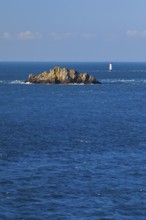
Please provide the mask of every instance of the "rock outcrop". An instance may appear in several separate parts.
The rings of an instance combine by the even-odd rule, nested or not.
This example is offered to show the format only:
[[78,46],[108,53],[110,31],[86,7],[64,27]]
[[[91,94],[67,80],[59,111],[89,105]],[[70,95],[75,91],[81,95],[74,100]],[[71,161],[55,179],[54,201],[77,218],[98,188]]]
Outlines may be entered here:
[[86,73],[78,73],[76,70],[72,69],[63,68],[59,67],[54,67],[56,68],[50,69],[50,72],[45,71],[36,76],[37,75],[31,74],[29,75],[28,80],[24,81],[27,82],[37,84],[69,84],[73,83],[79,84],[83,83],[84,84],[96,84],[101,83],[93,77],[93,76]]

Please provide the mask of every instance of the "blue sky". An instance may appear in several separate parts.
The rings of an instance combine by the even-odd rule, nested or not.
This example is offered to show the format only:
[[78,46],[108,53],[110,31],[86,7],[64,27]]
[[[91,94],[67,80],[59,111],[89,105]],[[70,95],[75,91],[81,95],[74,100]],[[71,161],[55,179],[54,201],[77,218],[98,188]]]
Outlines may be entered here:
[[98,61],[146,61],[146,0],[94,0],[0,0],[0,61]]

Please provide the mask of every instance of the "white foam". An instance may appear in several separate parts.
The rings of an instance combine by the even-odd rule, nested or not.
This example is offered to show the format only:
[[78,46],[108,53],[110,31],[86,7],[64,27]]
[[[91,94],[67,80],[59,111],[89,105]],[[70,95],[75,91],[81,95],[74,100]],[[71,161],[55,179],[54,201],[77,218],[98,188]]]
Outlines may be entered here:
[[128,83],[126,84],[130,83],[128,84],[133,83],[131,84],[140,83],[146,83],[146,79],[104,79],[100,81],[104,84],[125,84]]
[[25,82],[18,80],[13,80],[15,81],[11,81],[10,84],[24,84]]
[[23,83],[26,84],[31,84],[33,83],[27,82]]
[[89,140],[77,139],[78,142],[83,143],[90,143],[90,141]]
[[[101,83],[104,84],[127,84],[125,83],[130,84],[130,83],[133,84],[142,83],[146,83],[146,79],[100,79]],[[0,84],[25,84],[29,85],[27,84],[31,84],[33,83],[23,81],[21,80],[15,80],[11,81],[5,80],[0,80]],[[87,85],[83,83],[78,84],[80,83],[71,83],[69,84],[53,84],[56,85],[61,85],[59,86],[63,85],[80,86]],[[95,85],[93,84],[87,84],[90,85]],[[53,85],[51,84],[46,84],[49,85]]]

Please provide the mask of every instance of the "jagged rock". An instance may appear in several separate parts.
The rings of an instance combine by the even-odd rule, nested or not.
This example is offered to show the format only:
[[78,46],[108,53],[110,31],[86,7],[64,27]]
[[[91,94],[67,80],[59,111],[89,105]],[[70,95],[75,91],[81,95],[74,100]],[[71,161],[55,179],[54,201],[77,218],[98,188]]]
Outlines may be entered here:
[[48,83],[53,84],[65,84],[74,83],[81,84],[79,83],[88,84],[96,84],[101,83],[93,77],[93,76],[86,73],[78,73],[76,70],[72,69],[62,68],[58,66],[59,67],[55,67],[52,69],[50,69],[50,72],[45,71],[36,76],[33,74],[29,74],[28,80],[24,81],[27,82],[38,84],[44,84]]

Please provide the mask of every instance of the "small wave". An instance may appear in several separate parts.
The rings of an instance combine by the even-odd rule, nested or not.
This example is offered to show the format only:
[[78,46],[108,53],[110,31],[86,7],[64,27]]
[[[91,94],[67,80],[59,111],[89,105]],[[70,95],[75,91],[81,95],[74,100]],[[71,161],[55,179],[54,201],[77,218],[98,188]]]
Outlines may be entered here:
[[77,139],[76,141],[80,143],[85,143],[86,144],[91,142],[89,140]]
[[125,83],[130,84],[145,83],[146,83],[146,79],[104,79],[100,81],[104,84],[127,84]]
[[5,80],[0,80],[0,84],[6,84],[9,83]]
[[11,81],[10,84],[25,84],[25,82],[23,81],[17,80],[13,80],[15,81]]
[[0,80],[0,84],[25,84],[23,81],[19,80],[12,80],[14,81],[6,80]]

